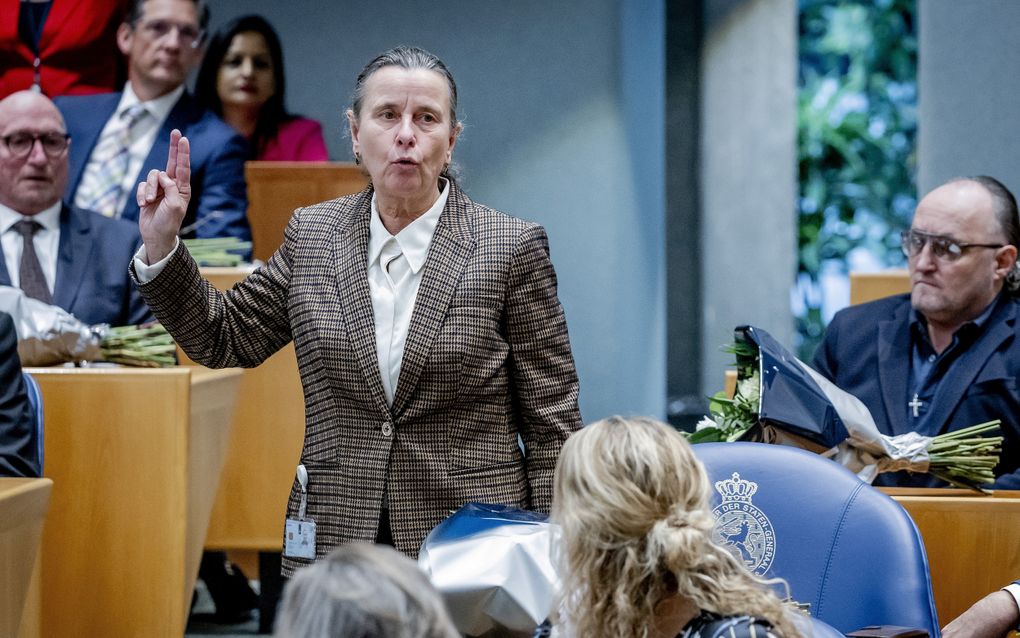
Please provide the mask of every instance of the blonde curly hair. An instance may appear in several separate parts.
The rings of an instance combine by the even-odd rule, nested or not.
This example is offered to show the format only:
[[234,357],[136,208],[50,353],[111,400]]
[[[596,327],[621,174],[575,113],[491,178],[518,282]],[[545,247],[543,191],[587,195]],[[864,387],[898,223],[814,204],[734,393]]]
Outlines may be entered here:
[[649,418],[624,418],[616,416],[591,424],[569,438],[562,449],[555,473],[552,519],[562,527],[562,539],[557,555],[562,581],[559,619],[578,637],[647,638],[652,630],[656,605],[675,595],[685,598],[700,610],[726,615],[749,615],[769,621],[784,638],[800,636],[787,617],[784,605],[764,581],[753,576],[737,558],[710,540],[714,519],[709,507],[710,486],[706,471],[683,436],[670,426]]

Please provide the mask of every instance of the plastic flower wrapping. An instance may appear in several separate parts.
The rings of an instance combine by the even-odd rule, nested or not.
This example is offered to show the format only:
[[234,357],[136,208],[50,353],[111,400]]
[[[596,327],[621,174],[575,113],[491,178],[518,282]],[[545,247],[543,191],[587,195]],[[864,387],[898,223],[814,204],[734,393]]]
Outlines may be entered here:
[[891,436],[880,433],[868,408],[857,398],[839,388],[791,354],[765,331],[751,326],[739,326],[735,332],[735,342],[729,349],[737,358],[737,388],[732,400],[719,393],[711,400],[712,417],[704,419],[689,437],[692,442],[713,441],[755,440],[796,446],[822,454],[845,466],[869,484],[880,473],[904,470],[931,474],[949,483],[970,489],[981,490],[980,486],[994,481],[993,471],[1000,457],[1002,436],[985,436],[999,429],[1000,422],[996,420],[933,437],[913,433]]
[[63,309],[26,296],[21,289],[8,286],[0,286],[0,311],[12,316],[18,337],[18,356],[25,367],[103,361],[143,367],[156,367],[174,365],[176,345],[161,325],[111,327],[107,324],[87,325]]
[[419,564],[442,595],[459,631],[469,636],[531,637],[550,614],[558,585],[558,579],[552,562],[551,549],[558,527],[547,521],[546,515],[507,506],[469,502],[429,533],[419,554]]

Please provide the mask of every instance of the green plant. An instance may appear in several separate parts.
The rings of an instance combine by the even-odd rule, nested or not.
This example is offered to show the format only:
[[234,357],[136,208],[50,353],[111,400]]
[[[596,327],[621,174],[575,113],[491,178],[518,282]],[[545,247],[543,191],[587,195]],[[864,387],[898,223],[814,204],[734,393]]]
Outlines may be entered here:
[[824,331],[822,306],[825,293],[822,283],[823,270],[847,273],[847,261],[855,251],[865,251],[882,267],[903,264],[897,232],[908,225],[916,202],[915,167],[917,41],[915,31],[915,0],[800,0],[800,60],[798,110],[799,211],[797,295],[795,305],[799,338],[797,354],[808,361]]

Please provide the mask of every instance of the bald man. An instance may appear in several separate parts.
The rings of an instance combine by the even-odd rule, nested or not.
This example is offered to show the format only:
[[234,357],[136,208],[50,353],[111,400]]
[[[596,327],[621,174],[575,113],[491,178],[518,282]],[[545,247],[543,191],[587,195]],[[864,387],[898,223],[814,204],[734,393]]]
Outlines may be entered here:
[[61,114],[49,99],[33,91],[21,91],[0,100],[0,262],[0,285],[20,287],[29,296],[62,308],[87,324],[132,325],[152,321],[152,315],[130,280],[126,266],[141,243],[136,224],[67,206],[61,200],[68,182],[68,151],[71,143]]
[[[954,179],[930,192],[918,205],[910,229],[902,234],[902,246],[908,260],[912,292],[844,309],[835,315],[813,360],[813,367],[840,387],[864,401],[883,434],[896,435],[914,431],[930,437],[994,419],[1002,419],[1003,449],[993,488],[1020,489],[1020,395],[1017,388],[1020,365],[1017,287],[1020,280],[1016,262],[1020,236],[1016,199],[1004,185],[989,176]],[[916,486],[945,485],[930,476],[900,472],[879,475],[875,485]]]

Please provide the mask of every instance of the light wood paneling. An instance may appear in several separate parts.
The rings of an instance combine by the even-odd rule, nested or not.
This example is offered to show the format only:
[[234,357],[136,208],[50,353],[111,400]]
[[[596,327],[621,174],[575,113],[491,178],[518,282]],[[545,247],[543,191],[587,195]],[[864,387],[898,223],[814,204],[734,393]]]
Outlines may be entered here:
[[45,405],[45,474],[54,481],[52,508],[43,536],[41,569],[42,634],[45,638],[71,636],[182,636],[185,626],[212,501],[217,488],[241,371],[182,367],[165,369],[93,368],[30,368],[40,385]]
[[[28,595],[53,483],[47,478],[0,478],[0,637],[31,636],[29,625],[34,628],[38,626],[39,601]],[[19,634],[19,628],[25,632]]]
[[283,232],[295,208],[361,191],[369,183],[359,167],[351,163],[327,162],[246,162],[245,171],[249,204],[248,217],[252,229],[254,257],[265,262],[283,242]]
[[[299,458],[304,435],[304,401],[293,344],[288,344],[258,367],[243,371],[226,459],[205,542],[205,548],[220,550],[278,551],[282,549],[282,534],[287,500]],[[202,275],[219,289],[224,291],[244,278],[248,271],[241,268],[202,268]],[[178,352],[182,365],[196,365],[182,351]]]
[[940,622],[945,625],[982,597],[1020,577],[1020,491],[999,491],[988,497],[964,490],[948,489],[882,488],[904,507],[918,526],[925,543]]
[[910,292],[910,285],[909,274],[907,270],[891,270],[875,273],[850,273],[850,305],[855,305],[894,295]]

